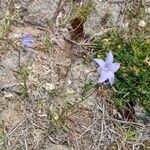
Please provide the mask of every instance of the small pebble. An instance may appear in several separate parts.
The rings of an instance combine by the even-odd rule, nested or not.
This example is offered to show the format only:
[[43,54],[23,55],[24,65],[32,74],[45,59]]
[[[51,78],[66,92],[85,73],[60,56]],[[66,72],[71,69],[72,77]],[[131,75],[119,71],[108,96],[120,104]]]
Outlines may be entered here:
[[47,83],[44,85],[44,87],[47,91],[51,91],[55,89],[55,86],[53,84]]
[[139,24],[137,24],[141,27],[145,27],[146,26],[146,22],[144,20],[140,20]]

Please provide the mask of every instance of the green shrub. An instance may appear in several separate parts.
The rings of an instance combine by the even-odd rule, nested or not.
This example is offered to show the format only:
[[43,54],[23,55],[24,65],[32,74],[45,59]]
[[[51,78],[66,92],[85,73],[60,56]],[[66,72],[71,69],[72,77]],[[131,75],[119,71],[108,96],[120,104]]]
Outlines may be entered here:
[[124,106],[125,104],[129,102],[133,102],[134,104],[138,103],[140,105],[144,107],[147,112],[150,112],[150,41],[147,37],[145,33],[141,32],[133,33],[130,32],[130,30],[126,31],[117,29],[119,30],[113,30],[108,32],[101,37],[95,41],[96,45],[95,48],[96,52],[94,57],[104,58],[106,52],[110,50],[112,50],[114,54],[114,57],[116,62],[120,62],[121,66],[119,70],[116,74],[116,81],[114,86],[117,91],[114,95],[115,102],[118,107]]

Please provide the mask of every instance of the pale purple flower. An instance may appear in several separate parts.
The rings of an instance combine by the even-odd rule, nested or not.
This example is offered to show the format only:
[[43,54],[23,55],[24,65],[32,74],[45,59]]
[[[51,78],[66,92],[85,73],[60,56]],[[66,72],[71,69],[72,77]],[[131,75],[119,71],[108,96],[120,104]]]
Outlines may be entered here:
[[34,39],[32,35],[30,34],[27,34],[23,35],[23,36],[21,40],[22,44],[23,47],[32,48],[34,44]]
[[112,85],[114,83],[115,75],[114,73],[120,68],[120,64],[118,63],[113,63],[113,55],[111,50],[107,55],[107,56],[105,60],[105,61],[101,59],[94,59],[94,61],[98,64],[99,68],[98,66],[98,72],[100,75],[99,80],[98,78],[98,83],[102,83],[106,81],[107,80],[109,80],[109,83]]

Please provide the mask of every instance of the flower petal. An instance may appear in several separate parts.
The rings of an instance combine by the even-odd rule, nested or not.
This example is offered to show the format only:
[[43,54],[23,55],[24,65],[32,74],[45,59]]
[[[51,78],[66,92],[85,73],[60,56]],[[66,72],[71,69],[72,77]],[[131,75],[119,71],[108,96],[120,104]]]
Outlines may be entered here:
[[114,82],[115,76],[112,72],[111,75],[110,73],[108,79],[110,84],[112,85]]
[[113,73],[109,71],[102,71],[100,78],[98,79],[98,83],[102,83],[106,81],[108,79],[110,84],[112,85],[114,82],[115,77],[114,73]]
[[94,59],[94,60],[98,65],[101,69],[104,68],[105,64],[105,61],[101,59]]
[[102,71],[100,76],[98,80],[98,83],[102,83],[108,79],[107,75],[106,77],[107,72],[106,71]]
[[23,47],[32,47],[34,43],[34,39],[32,35],[30,34],[25,34],[22,38],[22,43]]
[[102,83],[108,79],[110,80],[110,83],[113,83],[113,80],[115,76],[113,75],[115,74],[109,71],[104,71],[104,69],[101,73],[101,74],[98,80],[98,83]]
[[108,65],[109,71],[112,71],[110,72],[114,73],[120,68],[120,64],[118,63],[113,63]]
[[113,63],[113,55],[111,50],[107,55],[105,62],[108,64]]

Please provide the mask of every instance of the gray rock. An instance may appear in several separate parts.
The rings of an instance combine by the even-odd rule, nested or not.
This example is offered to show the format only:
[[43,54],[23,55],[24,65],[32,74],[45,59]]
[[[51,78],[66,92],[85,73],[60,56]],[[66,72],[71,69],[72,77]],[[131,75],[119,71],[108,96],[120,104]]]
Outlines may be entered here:
[[47,22],[52,23],[51,21],[55,14],[57,10],[59,0],[37,0],[39,1],[34,1],[29,5],[27,9],[28,9],[28,15],[24,16],[24,20],[27,22],[29,22],[33,24],[41,25],[42,26],[46,26]]
[[135,114],[138,122],[139,122],[146,125],[150,125],[150,117],[148,115],[147,116],[145,111],[141,106],[137,105],[133,108],[135,109]]
[[[18,82],[15,77],[14,74],[15,71],[19,71],[19,53],[17,51],[13,50],[12,51],[8,51],[5,55],[4,54],[0,61],[0,89],[8,85],[8,84],[10,85],[15,83],[19,83]],[[21,59],[20,62],[21,66],[24,66],[28,64],[28,65],[34,60],[33,58],[35,57],[35,53],[31,51],[20,51],[20,55]]]
[[120,24],[121,18],[120,20],[120,15],[121,7],[115,2],[112,3],[112,0],[111,3],[107,1],[103,1],[93,0],[94,3],[96,3],[95,9],[93,10],[88,18],[88,19],[84,26],[85,32],[87,34],[95,34],[99,32],[103,29],[105,28],[112,27],[112,26]]
[[[66,80],[65,91],[65,95],[66,93],[69,102],[74,102],[81,101],[82,98],[81,93],[85,84],[89,83],[89,81],[93,81],[93,84],[97,83],[97,73],[93,71],[97,68],[92,67],[91,64],[84,64],[82,59],[78,59],[73,63],[69,73],[68,72],[68,76]],[[85,96],[88,99],[84,102],[86,103],[81,103],[85,106],[90,108],[93,104],[92,102],[96,95],[96,90],[94,93],[93,89],[94,91],[93,87],[90,91],[89,90]],[[92,93],[94,94],[91,94]],[[89,95],[91,96],[88,96]]]

